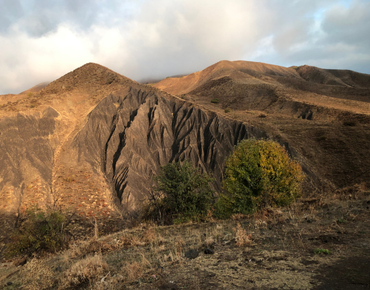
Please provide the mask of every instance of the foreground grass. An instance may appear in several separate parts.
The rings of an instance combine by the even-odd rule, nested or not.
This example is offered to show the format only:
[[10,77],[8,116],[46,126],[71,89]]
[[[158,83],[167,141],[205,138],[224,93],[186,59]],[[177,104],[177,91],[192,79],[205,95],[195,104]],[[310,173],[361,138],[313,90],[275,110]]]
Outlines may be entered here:
[[[370,245],[366,243],[370,237],[368,222],[370,216],[368,191],[359,195],[350,197],[345,193],[325,199],[304,199],[283,210],[269,209],[251,216],[237,216],[225,221],[212,221],[200,224],[188,224],[160,227],[148,224],[102,237],[73,243],[69,249],[58,254],[40,258],[30,259],[26,265],[17,268],[9,262],[0,265],[0,287],[5,289],[242,289],[246,287],[258,289],[268,288],[291,289],[318,289],[327,282],[324,276],[330,272],[329,267],[334,267],[344,261],[347,268],[360,263],[358,258],[351,264],[350,259],[354,257],[365,257],[364,263],[358,271],[348,272],[347,280],[366,285],[367,281],[361,271],[367,271],[366,264],[370,257]],[[314,249],[327,249],[332,254],[326,255],[318,252]]]

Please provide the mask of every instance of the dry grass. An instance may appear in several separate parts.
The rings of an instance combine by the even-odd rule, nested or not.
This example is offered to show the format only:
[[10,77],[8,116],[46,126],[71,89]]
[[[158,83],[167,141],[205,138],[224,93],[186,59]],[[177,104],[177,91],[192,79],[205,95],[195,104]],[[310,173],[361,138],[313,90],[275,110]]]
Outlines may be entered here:
[[65,272],[64,281],[64,286],[66,287],[77,286],[87,282],[91,285],[92,283],[97,281],[103,278],[105,273],[108,269],[108,265],[103,259],[101,254],[97,254],[99,255],[90,256],[75,263]]
[[144,242],[148,243],[152,243],[156,238],[156,234],[154,229],[151,225],[149,228],[147,228],[145,232],[144,232],[141,240]]
[[241,227],[240,223],[238,223],[236,229],[236,235],[235,237],[236,245],[240,247],[245,246],[251,245],[252,240],[251,239],[251,234],[248,235],[246,231],[246,230]]
[[124,266],[122,268],[123,273],[126,275],[129,281],[133,281],[137,279],[142,276],[143,271],[142,267],[139,262],[134,261],[136,262],[128,263]]
[[[166,275],[164,271],[170,271],[179,268],[179,275],[183,271],[194,271],[193,267],[198,267],[198,263],[203,263],[204,269],[216,263],[217,257],[224,263],[233,257],[235,251],[240,253],[239,263],[244,261],[241,252],[249,257],[249,253],[262,248],[272,251],[278,248],[288,252],[291,247],[300,252],[311,252],[311,241],[318,241],[317,237],[313,240],[308,238],[324,233],[334,235],[337,231],[344,232],[343,228],[350,223],[360,221],[365,218],[350,206],[355,203],[364,206],[370,198],[369,194],[363,193],[365,202],[353,200],[342,200],[344,195],[348,195],[349,188],[345,193],[335,193],[336,200],[330,195],[330,200],[308,199],[302,199],[288,208],[281,210],[273,208],[262,211],[248,217],[238,216],[232,220],[198,224],[177,225],[160,227],[146,225],[90,240],[76,243],[68,250],[56,255],[40,260],[34,259],[23,267],[19,275],[23,279],[13,278],[26,289],[49,289],[57,287],[61,289],[69,287],[82,287],[99,290],[106,289],[133,289],[142,283],[156,283]],[[189,249],[195,249],[199,251],[199,258],[192,260],[187,259],[183,254]],[[327,211],[332,215],[329,219],[321,214],[328,207],[335,209],[335,213]],[[202,252],[207,248],[213,249],[217,255],[208,255]],[[320,234],[315,230],[318,226],[322,227]],[[60,266],[61,270],[54,270]]]
[[24,275],[23,280],[23,285],[24,285],[23,289],[30,290],[38,290],[49,289],[58,282],[53,272],[47,264],[47,260],[33,259],[25,265],[25,271],[27,271],[27,275]]

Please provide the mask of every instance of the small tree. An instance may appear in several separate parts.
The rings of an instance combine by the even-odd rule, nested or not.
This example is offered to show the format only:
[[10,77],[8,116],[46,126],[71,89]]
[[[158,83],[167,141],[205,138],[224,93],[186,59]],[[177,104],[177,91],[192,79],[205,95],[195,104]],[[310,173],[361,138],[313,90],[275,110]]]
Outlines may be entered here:
[[251,213],[264,206],[284,206],[290,204],[300,193],[300,186],[303,179],[302,170],[300,166],[297,162],[291,160],[285,150],[278,143],[271,141],[250,139],[240,142],[233,153],[228,159],[226,163],[225,176],[223,187],[227,192],[221,196],[217,204],[217,210],[216,214],[220,217],[227,217],[235,213]]
[[158,175],[153,178],[157,185],[153,189],[150,202],[148,206],[145,210],[145,218],[155,220],[161,223],[165,223],[180,222],[190,220],[198,220],[204,218],[212,204],[214,191],[210,188],[210,183],[214,180],[204,172],[203,174],[197,169],[193,168],[189,161],[185,161],[182,163],[178,162],[174,163],[170,163],[162,167]]

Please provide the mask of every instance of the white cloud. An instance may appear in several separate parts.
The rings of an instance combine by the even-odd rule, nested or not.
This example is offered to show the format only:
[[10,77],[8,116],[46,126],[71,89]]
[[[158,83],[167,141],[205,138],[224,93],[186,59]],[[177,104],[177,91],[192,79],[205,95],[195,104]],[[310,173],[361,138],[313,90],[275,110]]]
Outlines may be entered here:
[[226,2],[219,0],[195,0],[119,1],[93,0],[88,2],[83,0],[32,1],[0,0],[0,6],[7,8],[0,12],[0,49],[0,93],[20,92],[40,82],[57,78],[87,62],[97,62],[131,78],[138,80],[149,77],[165,77],[169,75],[196,71],[223,59],[235,60],[240,59],[260,61],[282,65],[309,64],[324,67],[352,69],[370,73],[370,39],[366,36],[370,30],[370,3],[365,0],[342,1],[330,0],[293,1],[277,0],[262,1],[256,0],[231,0]]

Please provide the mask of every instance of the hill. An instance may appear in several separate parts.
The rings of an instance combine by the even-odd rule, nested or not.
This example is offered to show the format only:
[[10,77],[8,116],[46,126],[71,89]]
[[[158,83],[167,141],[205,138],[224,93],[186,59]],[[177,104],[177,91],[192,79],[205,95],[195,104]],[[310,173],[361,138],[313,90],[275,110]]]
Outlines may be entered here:
[[364,181],[370,176],[367,168],[370,164],[362,157],[367,156],[370,148],[365,144],[369,144],[370,100],[370,75],[363,74],[345,70],[328,70],[307,66],[288,68],[267,64],[243,61],[230,62],[222,61],[203,70],[181,78],[167,78],[155,84],[154,86],[172,94],[180,96],[220,115],[227,116],[252,124],[289,144],[301,158],[301,162],[321,177],[335,188],[346,186]]
[[311,67],[288,68],[260,63],[239,61],[235,62],[221,61],[199,72],[176,78],[168,78],[152,86],[140,84],[97,64],[89,63],[69,73],[38,91],[2,97],[0,125],[0,161],[0,214],[7,223],[2,229],[12,228],[25,209],[37,204],[43,207],[52,205],[73,211],[84,224],[83,229],[92,228],[90,223],[96,216],[104,222],[104,229],[110,232],[135,215],[151,191],[152,179],[162,165],[175,160],[189,159],[194,165],[215,176],[215,190],[220,191],[225,160],[239,141],[245,138],[272,138],[285,146],[291,156],[301,164],[307,177],[304,188],[304,196],[315,195],[362,183],[368,184],[370,163],[368,159],[370,139],[369,122],[369,75],[346,71],[325,70]]
[[45,207],[52,205],[74,212],[80,222],[85,222],[83,229],[77,235],[83,235],[90,221],[97,217],[104,222],[103,229],[111,230],[119,226],[138,210],[149,194],[153,183],[152,176],[156,174],[161,166],[173,160],[188,159],[195,165],[213,174],[216,179],[215,188],[220,188],[223,172],[224,161],[238,140],[253,136],[257,138],[267,137],[265,132],[237,121],[223,118],[212,112],[202,110],[196,106],[149,86],[141,85],[97,64],[88,64],[51,83],[39,92],[7,104],[1,108],[2,116],[0,123],[1,164],[0,169],[0,213],[3,219],[7,221],[2,238],[6,240],[5,229],[13,227],[19,215],[23,214],[26,209],[34,205]]

